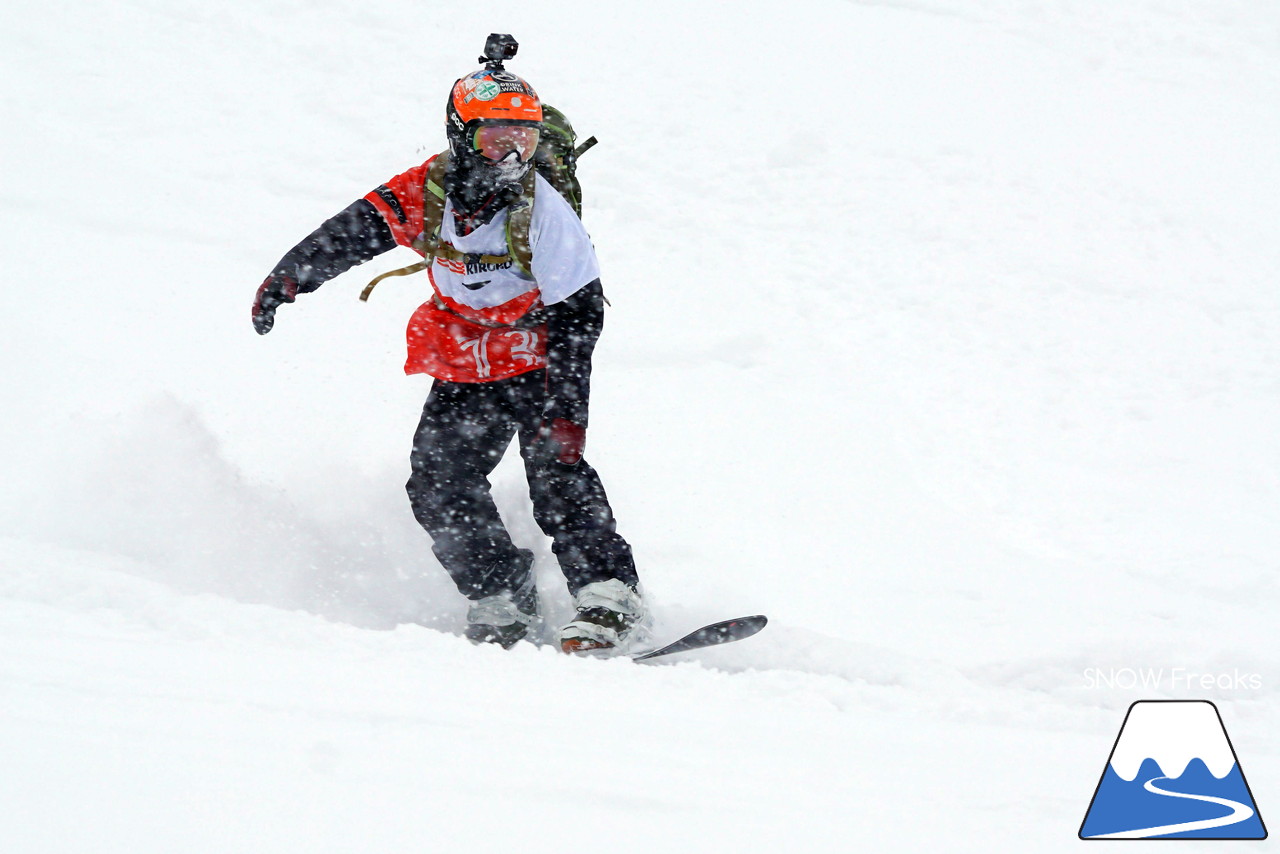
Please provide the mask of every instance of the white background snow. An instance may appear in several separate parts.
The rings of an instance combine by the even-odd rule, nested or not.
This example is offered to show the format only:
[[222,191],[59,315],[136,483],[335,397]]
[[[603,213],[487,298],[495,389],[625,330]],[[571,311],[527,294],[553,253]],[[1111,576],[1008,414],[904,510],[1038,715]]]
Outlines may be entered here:
[[[1157,696],[1217,701],[1265,822],[1280,811],[1280,582],[1280,158],[1280,10],[1249,0],[632,3],[119,0],[111,3],[15,0],[0,35],[3,414],[0,418],[0,837],[11,852],[1067,851],[1130,701]],[[767,612],[773,623],[758,639],[658,666],[567,659],[548,648],[476,649],[458,636],[464,609],[403,500],[408,445],[429,380],[402,376],[404,322],[429,287],[423,279],[388,280],[365,306],[355,299],[368,277],[411,260],[397,250],[284,307],[265,339],[248,322],[253,291],[280,256],[328,215],[443,147],[443,101],[491,31],[514,33],[523,47],[511,66],[601,144],[582,159],[586,215],[613,305],[597,358],[589,448],[637,558],[664,639],[720,617]],[[519,467],[503,464],[494,487],[519,545],[532,547],[554,623],[569,606],[548,547],[531,520]],[[1152,686],[1132,686],[1124,669],[1164,669]]]

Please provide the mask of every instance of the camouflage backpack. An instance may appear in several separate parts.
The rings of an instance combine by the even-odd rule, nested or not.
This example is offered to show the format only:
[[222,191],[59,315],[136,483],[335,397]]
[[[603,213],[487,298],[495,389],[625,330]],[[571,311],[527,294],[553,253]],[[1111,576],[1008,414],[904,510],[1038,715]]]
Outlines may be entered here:
[[543,105],[543,121],[539,144],[535,157],[535,168],[570,204],[577,215],[581,218],[581,188],[576,176],[577,159],[599,141],[593,136],[575,148],[576,135],[567,117],[554,107]]

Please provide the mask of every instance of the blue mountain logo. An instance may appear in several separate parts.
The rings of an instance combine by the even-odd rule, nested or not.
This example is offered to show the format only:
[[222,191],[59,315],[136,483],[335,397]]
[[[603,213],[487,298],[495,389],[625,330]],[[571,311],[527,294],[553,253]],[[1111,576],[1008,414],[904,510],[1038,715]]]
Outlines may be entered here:
[[1082,839],[1265,839],[1268,835],[1215,704],[1208,701],[1139,701],[1131,704],[1078,835]]

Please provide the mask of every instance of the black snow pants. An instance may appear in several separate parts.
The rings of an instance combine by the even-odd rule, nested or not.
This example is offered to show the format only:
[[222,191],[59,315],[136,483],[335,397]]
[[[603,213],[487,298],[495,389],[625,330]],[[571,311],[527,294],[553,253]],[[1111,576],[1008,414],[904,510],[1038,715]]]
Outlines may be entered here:
[[572,466],[535,460],[535,448],[545,396],[545,371],[537,370],[504,380],[482,383],[454,383],[437,380],[426,402],[411,454],[412,474],[406,486],[415,517],[433,539],[433,551],[463,595],[472,600],[519,588],[527,577],[528,566],[503,525],[491,495],[488,477],[500,460],[514,435],[518,435],[536,522],[553,541],[553,548],[572,595],[588,583],[616,578],[632,586],[638,581],[630,546],[616,531],[616,524],[599,476],[585,459]]

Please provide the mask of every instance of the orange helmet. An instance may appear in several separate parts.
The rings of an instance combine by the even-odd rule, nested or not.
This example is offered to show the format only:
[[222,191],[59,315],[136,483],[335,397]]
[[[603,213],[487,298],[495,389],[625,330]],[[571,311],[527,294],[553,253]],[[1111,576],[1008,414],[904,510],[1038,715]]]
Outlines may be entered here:
[[540,128],[543,113],[538,95],[526,81],[504,69],[484,68],[460,79],[454,84],[446,111],[446,127],[451,149],[456,157],[475,150],[475,133],[479,128],[489,125],[513,125]]

